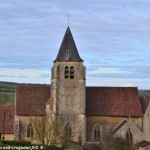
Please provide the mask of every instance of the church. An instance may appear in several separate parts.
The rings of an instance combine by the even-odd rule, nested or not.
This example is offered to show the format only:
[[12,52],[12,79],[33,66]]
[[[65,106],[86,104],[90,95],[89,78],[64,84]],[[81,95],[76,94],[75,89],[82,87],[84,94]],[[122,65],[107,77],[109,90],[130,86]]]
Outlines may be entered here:
[[138,88],[136,87],[102,87],[101,85],[98,87],[86,87],[86,68],[77,48],[69,26],[68,25],[59,50],[57,56],[54,61],[51,71],[51,81],[50,86],[46,86],[20,85],[16,86],[16,96],[15,105],[7,107],[14,115],[6,122],[5,129],[5,135],[6,139],[25,140],[32,141],[32,122],[35,117],[39,117],[48,116],[51,121],[54,118],[63,119],[63,127],[65,133],[68,129],[68,138],[78,143],[78,139],[82,139],[81,145],[89,145],[92,143],[101,143],[105,130],[110,130],[114,137],[121,137],[130,140],[135,144],[136,144],[142,141],[150,141],[150,108],[149,101],[139,95]]

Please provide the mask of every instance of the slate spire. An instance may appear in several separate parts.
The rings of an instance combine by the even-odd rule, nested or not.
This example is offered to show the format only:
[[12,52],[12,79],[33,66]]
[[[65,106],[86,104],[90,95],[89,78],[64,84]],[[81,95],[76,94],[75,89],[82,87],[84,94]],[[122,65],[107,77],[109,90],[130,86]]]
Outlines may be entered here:
[[57,56],[54,62],[83,62],[83,61],[80,57],[76,46],[74,40],[69,26],[68,26],[66,31],[62,42]]

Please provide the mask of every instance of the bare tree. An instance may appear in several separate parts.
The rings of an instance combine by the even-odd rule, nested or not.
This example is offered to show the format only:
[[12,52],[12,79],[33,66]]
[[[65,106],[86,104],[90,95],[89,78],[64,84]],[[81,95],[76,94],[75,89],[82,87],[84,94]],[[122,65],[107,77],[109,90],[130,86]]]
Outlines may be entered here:
[[59,132],[61,125],[58,121],[54,121],[50,123],[48,117],[49,116],[45,116],[43,117],[37,117],[33,120],[33,124],[34,134],[33,139],[37,140],[46,147],[51,146],[53,146],[60,145],[61,141],[60,140],[60,132]]
[[112,131],[112,129],[109,129],[104,127],[102,141],[102,149],[105,150],[133,150],[135,149],[132,142],[129,141],[121,137],[114,137]]
[[[66,116],[56,117],[52,119],[50,119],[50,121],[48,116],[43,116],[45,117],[37,117],[32,121],[33,123],[34,134],[33,139],[37,140],[46,147],[51,146],[62,146],[68,148],[66,149],[70,149],[71,148],[73,144],[74,138],[76,136],[75,131],[76,133],[76,127],[75,125],[77,122],[76,116],[71,116],[71,117]],[[82,139],[81,135],[79,135],[78,140],[79,143],[82,143]],[[73,119],[74,121],[74,123],[73,124],[69,124],[69,121]]]

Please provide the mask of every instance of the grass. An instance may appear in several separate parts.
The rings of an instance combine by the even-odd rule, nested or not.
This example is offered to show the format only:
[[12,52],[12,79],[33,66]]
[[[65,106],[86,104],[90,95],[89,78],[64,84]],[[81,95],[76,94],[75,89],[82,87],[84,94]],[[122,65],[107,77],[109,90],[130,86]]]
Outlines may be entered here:
[[[9,104],[13,104],[15,100],[15,89],[16,85],[14,84],[0,84],[0,95],[3,95],[7,96],[7,103]],[[0,102],[4,101],[3,100],[2,96],[1,98],[0,96]]]

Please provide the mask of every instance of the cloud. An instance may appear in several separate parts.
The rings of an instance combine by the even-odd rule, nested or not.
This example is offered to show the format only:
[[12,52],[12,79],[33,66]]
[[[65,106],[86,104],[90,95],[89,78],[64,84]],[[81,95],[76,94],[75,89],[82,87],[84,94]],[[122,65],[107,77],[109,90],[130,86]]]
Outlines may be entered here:
[[[116,86],[118,83],[117,79],[139,79],[143,81],[143,85],[139,84],[141,87],[148,86],[144,78],[149,79],[149,64],[150,52],[149,54],[150,46],[149,42],[150,36],[150,10],[149,8],[150,2],[146,0],[128,0],[124,1],[120,0],[95,0],[94,3],[89,0],[78,1],[58,0],[53,1],[45,0],[1,0],[0,3],[0,61],[0,68],[11,68],[9,73],[4,77],[0,79],[11,80],[28,82],[37,81],[41,77],[44,84],[47,74],[43,75],[37,72],[38,76],[31,77],[27,76],[27,81],[22,74],[18,77],[13,70],[17,71],[21,70],[27,74],[25,70],[26,68],[29,72],[32,70],[48,70],[56,56],[62,40],[65,31],[67,26],[67,15],[70,14],[70,26],[78,49],[81,56],[85,60],[87,71],[87,78],[93,77],[101,79],[106,77],[109,81],[105,80],[105,85],[111,85],[109,78],[115,78]],[[11,74],[11,70],[16,77],[7,77]],[[90,79],[89,84],[98,84]],[[123,81],[122,85],[132,84],[132,82],[124,83]],[[24,79],[20,79],[21,75]]]
[[108,78],[96,78],[92,77],[94,78],[87,78],[87,86],[95,86],[104,87],[102,86],[107,87],[127,87],[125,86],[129,87],[131,86],[138,87],[140,89],[149,89],[150,79],[144,79],[138,78],[140,79],[130,78],[131,79],[126,78],[122,79],[123,78],[110,78],[112,77]]
[[115,74],[119,74],[122,73],[120,74],[125,73],[130,73],[132,72],[125,71],[118,68],[98,68],[97,70],[93,70],[88,72],[90,74],[110,74],[108,73]]
[[8,81],[12,82],[27,83],[48,83],[49,85],[50,77],[50,72],[49,70],[39,69],[14,69],[10,68],[4,69],[5,68],[0,68],[0,81]]

